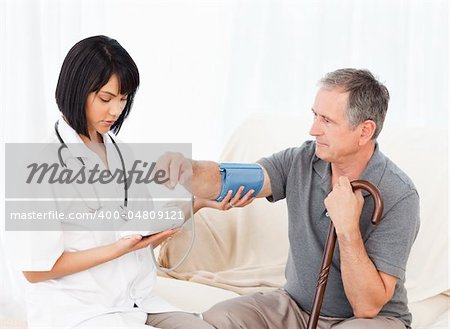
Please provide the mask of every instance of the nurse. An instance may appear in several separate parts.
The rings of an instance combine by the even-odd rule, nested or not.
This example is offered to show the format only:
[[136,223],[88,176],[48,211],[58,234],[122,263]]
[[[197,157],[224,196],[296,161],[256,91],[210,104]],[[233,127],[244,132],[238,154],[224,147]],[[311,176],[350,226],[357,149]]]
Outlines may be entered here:
[[[199,329],[212,327],[195,314],[183,312],[162,299],[154,295],[153,290],[156,280],[156,271],[151,259],[149,246],[157,246],[177,231],[169,230],[146,237],[136,234],[123,238],[118,231],[61,231],[30,232],[21,243],[21,251],[15,259],[29,283],[27,291],[28,328],[144,328],[194,328]],[[139,72],[133,60],[127,52],[117,41],[105,36],[94,36],[83,40],[74,45],[64,60],[56,89],[56,101],[62,116],[56,127],[55,142],[64,141],[73,159],[81,159],[86,167],[98,164],[107,169],[114,164],[117,154],[113,154],[112,139],[108,132],[117,134],[130,112],[139,83]],[[194,202],[194,211],[205,206],[220,208],[226,207],[232,197],[230,193],[221,203],[199,200]],[[243,199],[237,194],[231,201],[237,206],[243,206],[252,201],[247,194]],[[90,211],[87,204],[85,211]]]

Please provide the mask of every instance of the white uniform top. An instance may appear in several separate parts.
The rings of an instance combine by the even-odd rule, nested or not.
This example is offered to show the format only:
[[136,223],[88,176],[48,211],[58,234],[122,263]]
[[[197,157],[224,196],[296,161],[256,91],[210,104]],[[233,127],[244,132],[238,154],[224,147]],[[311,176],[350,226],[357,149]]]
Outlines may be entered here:
[[[152,290],[156,282],[156,272],[148,247],[124,255],[118,258],[84,271],[52,280],[27,285],[27,312],[29,329],[72,328],[98,328],[104,326],[110,328],[152,328],[144,324],[148,313],[157,313],[175,311],[181,311],[153,294]],[[120,231],[61,231],[8,232],[10,237],[15,237],[13,261],[21,271],[49,271],[64,251],[78,251],[113,243],[123,237]],[[85,146],[80,137],[62,118],[59,122],[59,132],[74,160],[80,155],[88,169],[96,163],[101,163],[99,157]],[[121,168],[117,152],[108,134],[104,134],[103,139],[107,152],[109,166]],[[117,184],[117,207],[123,204],[124,187]],[[80,210],[79,201],[75,211],[89,211],[88,203]],[[55,135],[52,141],[60,143]],[[77,143],[75,147],[70,143]]]

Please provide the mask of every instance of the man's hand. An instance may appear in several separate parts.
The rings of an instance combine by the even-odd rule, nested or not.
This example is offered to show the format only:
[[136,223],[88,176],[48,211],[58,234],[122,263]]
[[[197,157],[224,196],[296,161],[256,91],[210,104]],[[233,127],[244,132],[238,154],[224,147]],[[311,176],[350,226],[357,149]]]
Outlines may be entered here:
[[241,197],[241,195],[245,187],[241,186],[238,190],[236,194],[232,197],[232,191],[229,191],[225,197],[220,203],[214,200],[210,200],[198,198],[195,199],[194,204],[194,213],[201,209],[206,207],[211,208],[222,210],[228,210],[232,208],[244,207],[253,202],[254,198],[252,195],[255,191],[253,189],[248,191],[245,195]]
[[364,201],[364,199],[360,190],[353,192],[352,187],[348,178],[344,176],[341,176],[333,187],[333,189],[324,201],[328,213],[335,227],[337,234],[347,234],[356,232],[359,232],[359,222]]

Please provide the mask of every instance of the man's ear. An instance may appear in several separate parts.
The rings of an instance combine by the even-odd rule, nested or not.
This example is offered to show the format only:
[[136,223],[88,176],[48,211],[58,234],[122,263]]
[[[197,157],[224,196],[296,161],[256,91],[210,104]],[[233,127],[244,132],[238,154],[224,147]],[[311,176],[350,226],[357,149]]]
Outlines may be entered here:
[[376,129],[376,125],[374,121],[372,120],[365,120],[362,124],[361,134],[360,137],[360,141],[359,143],[361,146],[367,144],[372,138],[374,134]]

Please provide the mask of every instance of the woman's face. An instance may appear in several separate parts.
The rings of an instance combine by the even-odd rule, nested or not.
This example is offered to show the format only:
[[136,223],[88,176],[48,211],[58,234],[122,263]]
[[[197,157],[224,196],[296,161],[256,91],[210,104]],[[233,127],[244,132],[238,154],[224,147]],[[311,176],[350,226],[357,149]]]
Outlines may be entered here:
[[85,105],[85,111],[87,122],[87,129],[91,139],[94,137],[96,132],[103,135],[103,134],[107,133],[118,118],[124,109],[127,101],[127,95],[119,94],[119,82],[116,75],[114,74],[105,85],[101,87],[99,91],[88,94]]

